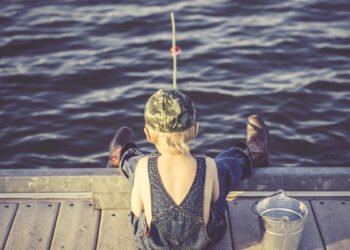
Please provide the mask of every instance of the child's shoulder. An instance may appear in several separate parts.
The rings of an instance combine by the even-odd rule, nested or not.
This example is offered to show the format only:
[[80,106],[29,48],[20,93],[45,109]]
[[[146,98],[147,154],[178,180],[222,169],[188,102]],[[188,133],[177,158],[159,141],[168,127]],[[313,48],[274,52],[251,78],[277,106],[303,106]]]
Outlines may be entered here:
[[138,161],[136,169],[137,171],[141,171],[141,169],[147,168],[148,162],[148,160],[150,156],[147,155],[143,157]]
[[210,157],[206,156],[205,157],[207,165],[209,165],[207,164],[215,166],[216,165],[214,159]]
[[195,154],[192,156],[196,158],[203,157],[204,157],[206,161],[206,165],[212,165],[210,166],[214,165],[214,166],[216,165],[214,159],[210,157],[205,155],[206,154]]
[[138,173],[143,174],[143,175],[147,173],[148,171],[148,162],[149,158],[158,156],[158,154],[148,154],[150,155],[146,155],[139,160],[136,167],[135,174]]
[[206,166],[207,170],[206,171],[208,175],[212,176],[216,176],[217,174],[217,169],[215,161],[213,158],[207,156],[205,157],[206,161]]
[[197,154],[193,156],[198,157],[204,157],[206,162],[207,171],[212,172],[214,172],[212,171],[216,172],[216,164],[214,159],[205,155],[197,155]]
[[138,166],[142,166],[144,167],[148,165],[148,159],[152,157],[156,157],[160,155],[158,154],[150,154],[146,155],[139,160],[137,164],[137,168]]

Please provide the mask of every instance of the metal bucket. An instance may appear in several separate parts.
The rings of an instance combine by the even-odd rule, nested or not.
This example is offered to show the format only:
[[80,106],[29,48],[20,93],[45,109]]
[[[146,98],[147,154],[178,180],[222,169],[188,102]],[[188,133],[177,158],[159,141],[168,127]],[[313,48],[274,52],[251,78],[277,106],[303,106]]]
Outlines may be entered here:
[[261,230],[261,238],[262,248],[266,250],[272,250],[276,249],[281,250],[293,250],[298,248],[302,234],[305,220],[308,214],[307,206],[303,203],[295,199],[286,196],[283,190],[279,190],[271,196],[264,198],[255,205],[254,210],[259,216],[259,222]]

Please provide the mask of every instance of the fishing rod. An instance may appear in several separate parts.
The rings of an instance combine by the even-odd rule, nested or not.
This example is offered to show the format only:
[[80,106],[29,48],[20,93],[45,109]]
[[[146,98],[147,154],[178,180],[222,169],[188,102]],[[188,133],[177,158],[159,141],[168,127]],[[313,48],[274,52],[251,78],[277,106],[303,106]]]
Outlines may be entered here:
[[173,89],[176,89],[176,82],[177,64],[177,56],[180,54],[181,50],[179,46],[176,46],[176,42],[175,35],[176,31],[175,30],[175,19],[174,14],[172,11],[170,14],[171,18],[172,28],[172,48],[171,46],[170,52],[173,56]]

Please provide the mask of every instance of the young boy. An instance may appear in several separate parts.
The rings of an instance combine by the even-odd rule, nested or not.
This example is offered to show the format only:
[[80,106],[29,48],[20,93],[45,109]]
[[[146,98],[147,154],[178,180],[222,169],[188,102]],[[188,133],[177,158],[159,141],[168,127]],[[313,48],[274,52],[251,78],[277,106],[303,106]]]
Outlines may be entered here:
[[221,239],[225,233],[226,229],[225,213],[227,209],[226,196],[239,181],[251,175],[253,166],[267,166],[269,162],[269,133],[262,119],[255,115],[249,117],[247,127],[247,143],[242,142],[219,155],[214,159],[200,155],[190,155],[189,144],[198,134],[198,126],[194,104],[190,98],[177,90],[158,90],[148,101],[145,108],[145,126],[144,131],[148,141],[156,146],[159,154],[150,154],[137,148],[130,140],[132,133],[130,128],[124,127],[118,130],[110,146],[110,154],[109,167],[120,166],[122,172],[129,180],[132,187],[131,204],[131,219],[134,229],[134,237],[139,249],[205,249],[211,246]]

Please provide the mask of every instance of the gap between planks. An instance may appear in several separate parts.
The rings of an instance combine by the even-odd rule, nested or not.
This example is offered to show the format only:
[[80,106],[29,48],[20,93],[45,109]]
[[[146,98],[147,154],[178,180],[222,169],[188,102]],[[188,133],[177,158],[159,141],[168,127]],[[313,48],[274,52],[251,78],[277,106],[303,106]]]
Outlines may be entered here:
[[315,212],[315,210],[313,206],[312,202],[309,202],[311,210],[312,214],[313,213],[316,226],[317,229],[321,239],[324,249],[326,249],[326,246],[325,241],[321,232],[319,222]]

